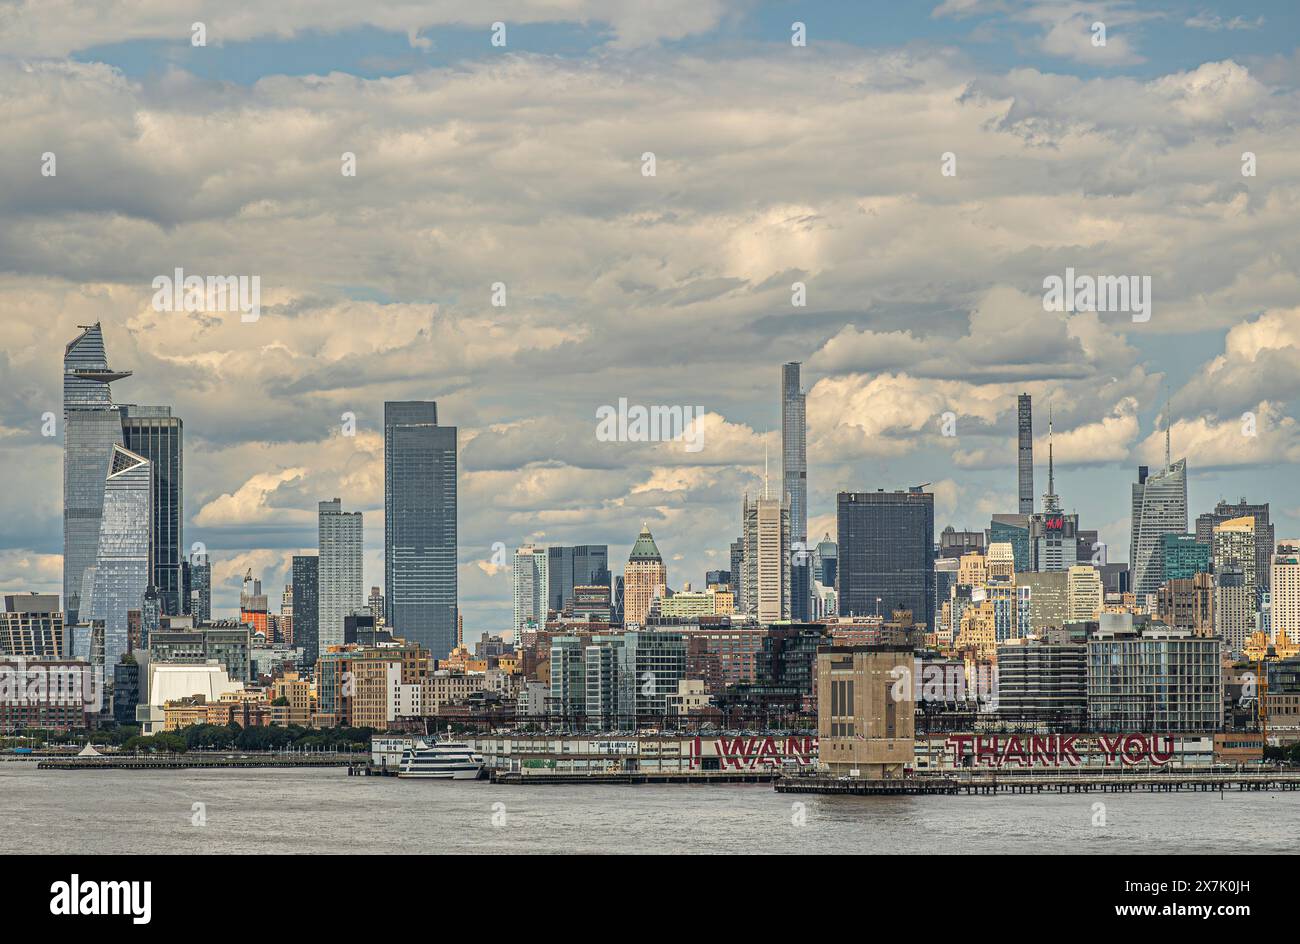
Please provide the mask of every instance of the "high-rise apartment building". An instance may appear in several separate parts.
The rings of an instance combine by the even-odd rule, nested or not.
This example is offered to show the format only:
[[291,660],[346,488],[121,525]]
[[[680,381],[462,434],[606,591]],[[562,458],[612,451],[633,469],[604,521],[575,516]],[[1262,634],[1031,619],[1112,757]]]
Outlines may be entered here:
[[800,387],[800,362],[790,362],[782,366],[782,497],[788,499],[792,543],[807,543],[807,479],[805,394]]
[[1018,434],[1018,484],[1019,514],[1027,516],[1034,513],[1033,472],[1033,443],[1031,395],[1022,393],[1018,398],[1017,422]]
[[1130,563],[1132,591],[1140,595],[1157,593],[1165,573],[1164,550],[1164,534],[1184,534],[1187,530],[1187,484],[1185,459],[1169,462],[1167,448],[1166,468],[1151,474],[1146,466],[1139,467],[1137,482],[1132,485]]
[[127,449],[149,460],[153,475],[152,583],[158,593],[162,614],[177,615],[184,612],[187,601],[183,601],[182,564],[184,558],[183,529],[183,424],[180,418],[172,415],[171,407],[126,405],[121,408],[122,416],[123,443]]
[[434,659],[445,659],[456,644],[458,627],[457,536],[457,427],[438,425],[436,403],[429,401],[385,402],[385,620],[394,634],[426,649]]
[[314,555],[295,555],[292,559],[292,601],[294,642],[302,651],[302,664],[306,667],[314,666],[320,653],[318,628],[319,622],[319,558]]
[[1215,638],[1195,638],[1186,630],[1153,629],[1142,632],[1103,629],[1088,639],[1088,708],[1090,728],[1101,732],[1202,733],[1221,730],[1223,721],[1223,679],[1220,661],[1220,641]]
[[60,611],[58,594],[5,594],[4,599],[4,610],[0,615],[0,656],[16,656],[31,659],[61,659],[71,655],[70,641],[65,634],[64,614]]
[[916,623],[923,623],[927,629],[934,629],[934,495],[913,487],[907,491],[842,492],[837,495],[838,609],[840,616],[887,615],[896,609],[910,609]]
[[79,622],[84,574],[93,565],[100,543],[100,529],[106,480],[114,454],[113,447],[123,443],[121,412],[112,402],[110,382],[131,376],[131,371],[117,371],[109,369],[100,324],[82,326],[81,333],[65,347],[63,393],[64,425],[63,507],[64,533],[63,592],[65,613],[69,626]]
[[[318,502],[318,643],[320,652],[344,643],[344,618],[363,604],[363,525],[361,512],[343,512],[340,499]],[[393,630],[400,636],[400,626]]]
[[1258,585],[1255,520],[1252,515],[1221,521],[1215,524],[1212,533],[1212,562],[1215,576],[1229,578],[1215,581],[1221,589],[1216,595],[1216,627],[1233,652],[1241,652],[1249,636],[1255,629],[1255,614],[1259,609],[1262,596]]
[[[742,505],[745,555],[742,564],[747,612],[757,617],[760,622],[774,622],[790,618],[791,604],[791,512],[788,502],[764,496],[751,502],[746,494]],[[806,567],[802,572],[805,579],[809,576]]]
[[623,623],[627,628],[644,627],[654,597],[663,593],[667,585],[667,570],[647,523],[642,528],[632,549],[625,569],[622,606]]
[[547,547],[527,544],[516,549],[514,553],[512,577],[514,613],[514,639],[518,643],[525,628],[539,629],[544,627],[548,614],[549,556]]
[[1276,550],[1271,559],[1270,597],[1271,603],[1271,631],[1275,641],[1279,632],[1285,632],[1291,641],[1300,640],[1300,539],[1285,539],[1277,543]]

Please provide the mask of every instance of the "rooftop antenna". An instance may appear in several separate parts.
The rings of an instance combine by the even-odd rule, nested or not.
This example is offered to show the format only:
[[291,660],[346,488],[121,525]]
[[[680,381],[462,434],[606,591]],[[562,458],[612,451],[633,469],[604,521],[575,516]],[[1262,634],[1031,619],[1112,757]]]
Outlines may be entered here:
[[767,443],[765,441],[765,455],[764,478],[764,498],[766,501],[769,497],[768,479],[769,475],[768,469],[769,461],[769,448]]
[[1174,468],[1169,449],[1169,384],[1165,384],[1165,468]]

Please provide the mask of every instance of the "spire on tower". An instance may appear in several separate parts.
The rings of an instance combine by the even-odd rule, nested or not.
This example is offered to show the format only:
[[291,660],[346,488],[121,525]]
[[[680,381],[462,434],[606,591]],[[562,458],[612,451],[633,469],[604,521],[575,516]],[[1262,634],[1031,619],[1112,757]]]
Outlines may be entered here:
[[1172,468],[1171,457],[1170,424],[1171,423],[1170,410],[1170,402],[1169,397],[1168,388],[1166,385],[1166,402],[1165,421],[1166,429],[1165,470]]

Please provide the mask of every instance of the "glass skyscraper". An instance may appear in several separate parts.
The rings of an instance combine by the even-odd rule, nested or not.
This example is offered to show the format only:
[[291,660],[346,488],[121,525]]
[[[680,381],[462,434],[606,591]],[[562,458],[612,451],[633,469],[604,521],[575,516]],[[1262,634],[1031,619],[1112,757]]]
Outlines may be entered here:
[[393,633],[427,649],[436,660],[446,658],[456,643],[458,615],[457,550],[457,477],[456,426],[438,426],[435,401],[389,401],[384,407],[385,473],[385,579],[386,619]]
[[1130,565],[1132,590],[1139,594],[1157,593],[1165,575],[1165,552],[1164,535],[1169,534],[1183,534],[1187,532],[1187,498],[1186,459],[1181,459],[1150,475],[1146,466],[1139,467],[1139,479],[1132,486]]
[[575,586],[609,586],[608,545],[580,545],[576,546],[552,546],[547,549],[548,558],[547,571],[547,608],[560,612],[573,599]]
[[292,559],[292,599],[294,644],[302,649],[302,662],[305,667],[315,666],[319,653],[318,616],[318,557],[311,555],[295,555]]
[[100,525],[107,477],[115,446],[123,443],[121,412],[113,404],[109,385],[113,381],[130,376],[130,372],[109,370],[100,324],[82,326],[82,333],[65,347],[63,393],[64,419],[63,517],[64,525],[63,597],[67,624],[72,625],[78,622],[85,571],[93,566],[100,541]]
[[851,493],[841,492],[837,496],[838,611],[841,616],[879,614],[887,621],[895,608],[909,608],[916,623],[924,623],[927,629],[934,630],[934,495],[914,488],[907,491]]
[[153,565],[152,582],[157,590],[163,613],[174,616],[183,612],[181,567],[183,559],[183,425],[180,418],[173,416],[168,406],[122,406],[123,441],[126,448],[148,459],[153,470]]
[[782,497],[788,497],[790,510],[790,538],[792,544],[807,541],[807,480],[805,395],[800,388],[800,362],[790,362],[782,366]]
[[128,610],[141,610],[150,577],[150,555],[152,502],[152,472],[149,461],[119,445],[114,447],[104,486],[100,532],[95,561],[83,574],[81,621],[102,621],[104,628],[104,664],[109,674],[128,647]]

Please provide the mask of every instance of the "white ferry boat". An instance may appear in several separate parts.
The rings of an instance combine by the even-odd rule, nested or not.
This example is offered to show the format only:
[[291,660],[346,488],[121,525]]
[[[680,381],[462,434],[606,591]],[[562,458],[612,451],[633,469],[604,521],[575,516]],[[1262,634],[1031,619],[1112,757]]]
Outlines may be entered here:
[[479,778],[483,765],[482,755],[474,752],[468,743],[449,741],[428,741],[416,739],[403,751],[397,775],[402,778],[473,780]]

